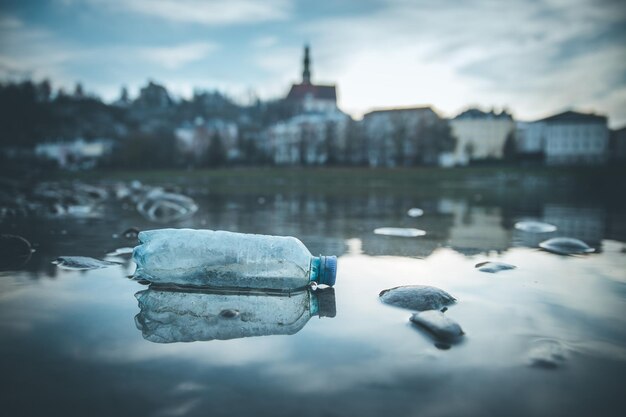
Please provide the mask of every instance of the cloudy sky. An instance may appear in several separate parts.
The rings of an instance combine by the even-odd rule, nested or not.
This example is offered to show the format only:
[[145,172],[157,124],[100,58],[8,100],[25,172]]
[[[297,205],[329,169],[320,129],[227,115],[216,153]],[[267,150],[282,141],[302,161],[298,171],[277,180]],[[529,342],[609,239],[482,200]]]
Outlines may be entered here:
[[518,119],[529,120],[569,108],[608,114],[612,127],[626,125],[626,3],[619,0],[358,0],[350,1],[312,0],[0,0],[0,77],[14,79],[27,76],[37,79],[50,78],[54,85],[70,88],[77,82],[107,100],[116,99],[123,84],[134,94],[149,79],[165,84],[175,95],[189,96],[195,88],[221,90],[241,101],[255,95],[268,99],[285,94],[290,84],[300,79],[302,47],[305,42],[312,44],[313,82],[337,83],[341,108],[357,117],[372,108],[430,104],[444,116],[452,116],[469,106],[508,108]]

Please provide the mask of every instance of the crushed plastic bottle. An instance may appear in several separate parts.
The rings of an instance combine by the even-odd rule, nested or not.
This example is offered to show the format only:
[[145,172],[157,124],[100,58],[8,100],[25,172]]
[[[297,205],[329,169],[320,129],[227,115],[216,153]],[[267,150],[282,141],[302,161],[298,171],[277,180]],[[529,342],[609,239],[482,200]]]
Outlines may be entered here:
[[134,278],[147,280],[154,284],[216,288],[247,288],[288,290],[306,287],[313,282],[330,286],[335,284],[337,260],[335,256],[324,256],[314,257],[298,239],[291,237],[246,234],[223,231],[180,229],[160,229],[140,232],[138,236],[140,243],[133,251],[133,259],[137,266]]
[[149,288],[135,294],[140,310],[135,319],[136,326],[146,340],[157,343],[168,343],[234,339],[246,337],[276,335],[292,335],[301,330],[312,316],[327,317],[335,317],[336,313],[334,291],[331,287],[315,291],[307,290],[289,294],[281,293],[206,291],[197,291],[191,292]]

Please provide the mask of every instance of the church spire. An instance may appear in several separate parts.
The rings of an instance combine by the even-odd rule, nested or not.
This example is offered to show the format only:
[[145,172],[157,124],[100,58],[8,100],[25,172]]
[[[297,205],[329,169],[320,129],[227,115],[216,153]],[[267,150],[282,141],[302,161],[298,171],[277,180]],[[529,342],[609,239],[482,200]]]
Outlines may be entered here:
[[304,67],[302,75],[302,83],[305,84],[310,84],[311,82],[310,64],[309,49],[309,45],[305,45],[304,52],[304,56],[303,65]]

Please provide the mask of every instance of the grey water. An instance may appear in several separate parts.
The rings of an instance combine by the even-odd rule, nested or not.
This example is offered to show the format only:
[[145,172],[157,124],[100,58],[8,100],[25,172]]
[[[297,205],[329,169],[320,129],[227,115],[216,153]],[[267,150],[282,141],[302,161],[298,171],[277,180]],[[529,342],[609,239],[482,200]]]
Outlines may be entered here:
[[[24,236],[36,249],[25,265],[0,273],[0,414],[7,416],[228,416],[233,415],[288,416],[529,416],[622,416],[626,407],[623,391],[626,363],[626,215],[622,201],[544,194],[513,198],[508,195],[485,197],[479,192],[457,196],[418,189],[401,193],[380,189],[346,193],[290,191],[278,192],[211,192],[192,195],[198,209],[193,215],[157,223],[112,198],[99,203],[97,216],[16,215],[0,218],[0,232]],[[150,298],[156,300],[176,300],[176,312],[166,304],[141,308],[136,297],[146,299],[147,285],[127,278],[135,269],[126,251],[110,257],[117,249],[133,246],[137,241],[123,236],[130,226],[142,230],[165,227],[186,227],[299,237],[312,253],[339,256],[332,315],[309,315],[309,305],[260,296],[238,297],[234,307],[222,296],[218,310],[206,320],[200,311],[190,318],[181,295]],[[428,285],[443,289],[458,300],[443,314],[460,325],[465,333],[459,342],[444,347],[429,333],[409,321],[413,312],[381,303],[378,294],[383,290],[404,285]],[[537,249],[538,242],[557,235],[581,239],[597,250],[593,254],[562,256]],[[60,269],[51,262],[62,256],[85,256],[122,263],[105,268],[83,271]],[[220,320],[241,320],[261,314],[259,327],[248,321],[241,332],[227,321],[228,334],[220,339],[210,327]],[[514,228],[516,221],[537,220],[557,226],[555,233],[527,233]],[[378,235],[373,230],[384,227],[414,228],[426,231],[426,235],[411,237]],[[475,264],[488,261],[512,264],[517,268],[490,274],[476,270]],[[293,317],[282,321],[273,318],[280,302],[284,302]],[[424,214],[413,218],[406,212],[417,206]],[[212,297],[189,296],[211,304]]]

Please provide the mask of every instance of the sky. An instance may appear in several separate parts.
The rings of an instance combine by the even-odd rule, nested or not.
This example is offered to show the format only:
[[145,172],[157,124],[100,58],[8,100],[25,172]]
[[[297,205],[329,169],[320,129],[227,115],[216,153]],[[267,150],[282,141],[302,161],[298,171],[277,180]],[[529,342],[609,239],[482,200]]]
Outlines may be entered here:
[[243,103],[254,97],[269,99],[285,96],[291,84],[301,79],[303,44],[311,44],[313,83],[337,84],[340,108],[357,118],[375,108],[430,105],[443,116],[452,117],[468,107],[507,109],[519,120],[533,120],[568,109],[606,114],[612,127],[626,125],[626,2],[619,0],[343,0],[227,0],[0,0],[0,79],[46,78],[70,91],[78,81],[86,90],[110,101],[118,97],[122,86],[128,87],[132,97],[149,79],[164,85],[176,96],[190,97],[195,89],[221,91]]

